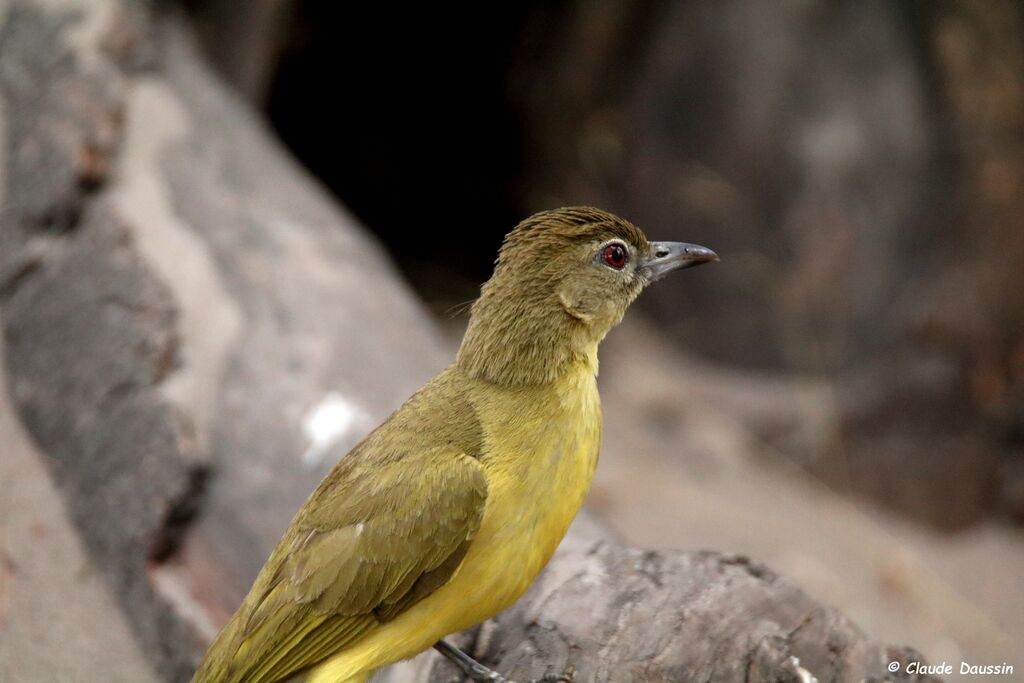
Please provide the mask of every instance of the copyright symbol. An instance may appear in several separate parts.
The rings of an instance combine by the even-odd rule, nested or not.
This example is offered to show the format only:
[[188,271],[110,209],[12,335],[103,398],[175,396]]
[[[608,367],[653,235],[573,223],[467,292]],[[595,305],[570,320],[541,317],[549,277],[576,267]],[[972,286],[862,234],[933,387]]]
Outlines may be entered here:
[[888,663],[888,671],[894,673],[900,670],[900,663],[896,661]]

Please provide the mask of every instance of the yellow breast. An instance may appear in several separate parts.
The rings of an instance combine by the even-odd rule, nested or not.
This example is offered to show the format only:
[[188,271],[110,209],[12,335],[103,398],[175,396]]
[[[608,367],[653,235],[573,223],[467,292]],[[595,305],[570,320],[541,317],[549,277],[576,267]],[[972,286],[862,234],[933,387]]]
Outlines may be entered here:
[[511,605],[523,594],[550,559],[578,511],[591,484],[599,453],[602,421],[593,366],[584,366],[554,386],[498,389],[491,385],[475,405],[482,423],[485,443],[481,460],[489,484],[483,521],[462,563],[449,582],[362,641],[320,666],[309,679],[312,683],[340,680],[422,651],[446,635],[480,623]]
[[599,454],[602,418],[593,369],[582,365],[580,371],[567,376],[553,387],[510,388],[478,408],[484,427],[486,456],[482,459],[489,485],[487,503],[481,527],[454,582],[471,581],[480,585],[482,618],[486,618],[510,605],[527,589],[552,556],[589,490]]

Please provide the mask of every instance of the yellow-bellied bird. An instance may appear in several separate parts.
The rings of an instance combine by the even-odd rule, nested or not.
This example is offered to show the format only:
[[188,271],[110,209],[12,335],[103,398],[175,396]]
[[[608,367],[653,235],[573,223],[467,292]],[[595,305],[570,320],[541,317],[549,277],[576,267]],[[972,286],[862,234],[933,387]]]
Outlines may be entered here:
[[710,249],[685,243],[651,242],[632,223],[595,208],[565,208],[536,214],[519,224],[505,239],[492,278],[483,285],[455,362],[430,381],[336,465],[298,512],[242,604],[209,649],[193,683],[268,683],[304,674],[311,683],[364,683],[381,667],[436,646],[477,681],[505,681],[443,641],[442,637],[482,622],[517,601],[551,557],[587,494],[598,457],[603,422],[596,384],[598,344],[647,285],[674,270],[718,259]]

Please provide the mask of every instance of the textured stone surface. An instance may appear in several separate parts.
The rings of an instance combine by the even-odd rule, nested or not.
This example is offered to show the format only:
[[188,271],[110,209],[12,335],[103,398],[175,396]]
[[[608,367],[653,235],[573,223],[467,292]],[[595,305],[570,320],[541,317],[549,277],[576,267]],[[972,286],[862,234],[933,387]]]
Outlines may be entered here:
[[174,22],[155,26],[133,3],[68,1],[63,3],[16,2],[0,16],[0,92],[3,104],[3,194],[0,263],[0,303],[12,399],[47,461],[100,572],[108,579],[154,664],[169,681],[187,678],[203,644],[239,601],[292,514],[336,459],[445,363],[435,330],[380,250],[269,137],[262,123],[212,78]]
[[[602,532],[592,528],[574,530],[543,575],[519,603],[481,627],[464,644],[473,656],[515,680],[526,680],[548,673],[575,669],[578,680],[590,683],[628,683],[686,681],[807,683],[813,677],[822,683],[894,680],[934,680],[927,677],[892,676],[885,668],[893,659],[919,660],[921,656],[904,648],[883,648],[869,641],[857,627],[836,611],[819,604],[763,566],[742,557],[715,553],[653,552],[626,548],[594,536]],[[448,683],[455,669],[438,655],[420,664],[415,680]]]
[[10,683],[32,683],[45,681],[135,683],[150,683],[158,680],[103,578],[96,570],[66,512],[64,501],[47,473],[42,454],[34,447],[10,404],[3,368],[0,364],[0,680]]
[[96,564],[132,617],[131,624],[159,669],[185,671],[188,631],[167,612],[147,579],[147,565],[170,552],[193,508],[205,477],[208,459],[197,446],[193,422],[161,393],[160,386],[180,363],[175,301],[164,283],[154,274],[138,250],[134,232],[102,199],[120,138],[125,77],[100,52],[100,38],[118,9],[112,2],[11,3],[0,20],[0,95],[4,103],[4,199],[0,213],[0,302],[11,395],[31,435],[43,452]]

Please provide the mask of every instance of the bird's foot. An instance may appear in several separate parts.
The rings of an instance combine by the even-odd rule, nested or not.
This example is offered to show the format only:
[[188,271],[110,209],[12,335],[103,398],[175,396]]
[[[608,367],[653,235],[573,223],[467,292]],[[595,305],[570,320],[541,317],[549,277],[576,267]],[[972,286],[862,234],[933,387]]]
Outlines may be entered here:
[[[463,674],[476,683],[516,683],[478,662],[458,648],[442,640],[435,644],[435,648],[462,670]],[[533,679],[527,683],[574,683],[575,670],[571,668],[563,674],[547,674],[538,679]]]

